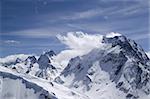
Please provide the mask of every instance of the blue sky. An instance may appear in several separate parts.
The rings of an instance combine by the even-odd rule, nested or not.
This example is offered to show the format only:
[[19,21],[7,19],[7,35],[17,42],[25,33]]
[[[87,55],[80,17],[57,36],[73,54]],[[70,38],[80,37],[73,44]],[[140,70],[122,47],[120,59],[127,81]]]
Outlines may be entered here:
[[0,21],[1,25],[0,32],[0,58],[12,54],[16,54],[23,53],[28,54],[32,53],[39,54],[45,51],[50,49],[54,50],[58,52],[66,48],[65,46],[58,41],[56,37],[57,34],[61,34],[64,35],[68,32],[73,31],[81,31],[92,34],[93,33],[101,34],[105,34],[109,32],[118,32],[123,34],[139,43],[144,49],[144,50],[149,51],[150,49],[149,44],[150,46],[149,17],[149,4],[148,0],[1,0],[1,11],[0,15],[1,19]]

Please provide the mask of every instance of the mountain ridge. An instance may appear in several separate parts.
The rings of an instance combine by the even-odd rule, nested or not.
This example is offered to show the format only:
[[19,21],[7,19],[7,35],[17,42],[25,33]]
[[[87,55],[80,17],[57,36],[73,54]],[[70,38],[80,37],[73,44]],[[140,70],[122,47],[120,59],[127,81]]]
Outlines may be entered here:
[[[123,35],[118,33],[111,32],[111,33],[106,35],[100,36],[93,36],[91,39],[90,35],[82,33],[74,34],[69,34],[68,36],[77,40],[69,44],[75,43],[76,46],[72,45],[71,47],[72,49],[68,52],[78,52],[77,48],[82,47],[78,42],[82,39],[86,40],[82,40],[83,45],[89,41],[93,41],[93,39],[97,39],[95,44],[92,44],[96,46],[91,46],[90,42],[86,46],[86,48],[81,48],[83,52],[79,51],[79,54],[75,55],[69,61],[68,65],[65,67],[61,67],[61,63],[57,62],[57,55],[51,50],[46,52],[42,54],[38,57],[33,55],[29,55],[28,57],[22,59],[20,58],[14,58],[17,60],[11,61],[13,63],[8,65],[1,63],[0,64],[12,70],[12,72],[16,72],[22,75],[28,76],[29,77],[33,77],[37,78],[39,82],[43,79],[47,82],[46,85],[51,87],[59,85],[60,88],[65,88],[69,94],[65,95],[64,99],[66,99],[69,95],[70,99],[145,99],[150,97],[150,60],[149,58],[140,45],[139,45],[134,41],[127,38]],[[64,94],[59,90],[51,91],[59,96],[59,99],[63,99],[63,98],[58,95],[60,93]],[[64,37],[63,36],[61,39],[68,44],[69,41],[65,41],[71,38]],[[90,44],[90,50],[87,50],[89,44]],[[39,84],[39,86],[43,86],[45,89],[45,86]],[[39,83],[33,81],[33,83]],[[47,99],[46,97],[42,99]]]
[[[142,48],[135,43],[135,42],[128,39],[125,36],[121,35],[117,36],[109,37],[104,36],[102,43],[107,44],[103,46],[104,49],[99,48],[95,49],[86,55],[85,55],[71,59],[68,65],[61,74],[61,76],[55,79],[55,81],[62,84],[63,83],[68,87],[79,90],[78,89],[79,87],[84,86],[88,89],[90,84],[91,90],[95,85],[93,83],[90,76],[94,75],[94,73],[98,74],[95,69],[95,71],[94,72],[91,66],[96,62],[98,62],[97,68],[100,66],[102,70],[108,73],[111,81],[116,83],[116,88],[117,88],[125,93],[127,93],[126,98],[129,99],[135,99],[139,98],[139,96],[138,91],[142,89],[145,94],[150,94],[149,87],[150,82],[149,81],[150,73],[149,67],[150,69],[150,61],[149,59]],[[81,92],[86,89],[84,89],[83,87],[82,91],[80,90]],[[86,91],[88,94],[89,89]],[[97,80],[93,81],[97,83]],[[99,77],[96,76],[98,80]],[[78,82],[83,82],[81,83],[76,83]],[[85,79],[85,83],[84,81],[83,79]],[[86,75],[91,75],[89,76]]]

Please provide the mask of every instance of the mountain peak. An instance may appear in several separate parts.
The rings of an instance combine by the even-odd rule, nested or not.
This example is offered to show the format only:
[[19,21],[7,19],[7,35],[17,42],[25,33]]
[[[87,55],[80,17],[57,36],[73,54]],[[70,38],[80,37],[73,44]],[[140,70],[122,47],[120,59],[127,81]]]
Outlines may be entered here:
[[109,38],[105,36],[104,35],[102,43],[109,44],[110,44],[113,46],[111,47],[120,46],[124,54],[125,52],[130,58],[133,57],[137,59],[135,60],[138,60],[143,63],[145,64],[148,60],[149,62],[149,58],[148,57],[140,45],[139,45],[133,40],[127,38],[123,35],[117,35],[119,36],[115,36],[111,38]]
[[[78,91],[80,91],[85,93],[90,97],[89,93],[93,93],[93,89],[96,88],[100,88],[96,90],[100,90],[102,85],[106,83],[106,87],[110,84],[109,82],[112,82],[116,84],[116,88],[126,94],[126,99],[137,99],[139,96],[138,92],[141,92],[145,94],[150,94],[149,88],[150,90],[149,83],[150,80],[149,77],[150,76],[149,71],[150,66],[148,63],[150,62],[149,59],[142,48],[132,40],[131,40],[127,38],[123,35],[113,33],[109,33],[113,36],[107,36],[109,35],[103,36],[103,37],[102,43],[106,46],[101,46],[104,48],[98,48],[94,49],[89,53],[85,55],[71,59],[68,65],[61,74],[60,77],[56,78],[56,83],[57,81],[61,83],[62,83],[66,86],[70,87]],[[106,72],[108,75],[109,80],[105,81],[106,78],[102,77],[101,72]],[[99,93],[97,92],[95,91],[95,93]],[[91,97],[93,96],[92,94]]]
[[50,50],[44,53],[44,55],[47,55],[49,57],[55,56],[56,55],[54,51],[52,50]]
[[106,35],[107,38],[112,38],[118,36],[122,36],[122,34],[115,32],[111,32],[107,34]]

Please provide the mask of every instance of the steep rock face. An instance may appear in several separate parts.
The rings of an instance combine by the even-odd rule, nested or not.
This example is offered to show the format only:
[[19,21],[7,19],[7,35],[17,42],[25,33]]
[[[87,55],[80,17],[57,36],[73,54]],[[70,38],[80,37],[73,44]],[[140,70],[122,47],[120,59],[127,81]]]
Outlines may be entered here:
[[131,58],[135,58],[137,62],[139,59],[140,62],[144,64],[148,62],[149,60],[148,56],[146,54],[142,48],[137,44],[136,45],[135,41],[128,39],[124,36],[116,36],[112,38],[108,38],[104,36],[103,41],[103,43],[110,44],[112,44],[113,47],[118,45],[122,48],[124,53],[126,54]]
[[41,69],[45,69],[49,67],[50,61],[51,60],[47,57],[49,56],[47,56],[44,54],[45,55],[41,55],[39,58],[37,63],[39,64],[39,68]]
[[52,51],[47,51],[49,52],[46,52],[40,56],[37,62],[39,64],[39,68],[42,69],[47,69],[50,65],[52,57],[53,56],[57,55]]
[[[128,39],[124,36],[120,35],[121,36],[108,37],[104,36],[102,43],[105,45],[101,48],[97,49],[95,49],[88,54],[81,57],[78,57],[71,59],[68,65],[61,74],[60,76],[55,79],[55,81],[69,87],[79,91],[87,93],[90,97],[94,96],[95,93],[99,93],[95,90],[100,90],[101,86],[104,84],[105,87],[110,85],[111,83],[110,82],[114,83],[116,90],[119,90],[119,92],[123,92],[125,94],[125,98],[128,99],[132,99],[141,98],[140,94],[146,95],[150,94],[150,61],[146,54],[145,53],[142,48],[133,41]],[[107,75],[108,73],[109,78],[102,77],[100,72],[106,72]],[[98,98],[101,98],[100,94],[99,96],[98,94]]]
[[45,52],[45,56],[46,55],[49,57],[55,56],[56,55],[54,51],[52,50]]
[[24,61],[19,58],[17,58],[14,64],[15,65],[18,63],[20,63]]
[[27,64],[29,61],[32,65],[33,64],[37,62],[37,58],[36,60],[35,56],[30,56],[25,60],[25,64]]
[[56,74],[58,71],[57,70],[51,63],[52,56],[53,56],[57,55],[52,51],[48,51],[50,52],[46,52],[40,56],[37,62],[39,66],[39,70],[35,75],[42,78],[47,79],[54,79],[50,77],[55,76],[56,76]]

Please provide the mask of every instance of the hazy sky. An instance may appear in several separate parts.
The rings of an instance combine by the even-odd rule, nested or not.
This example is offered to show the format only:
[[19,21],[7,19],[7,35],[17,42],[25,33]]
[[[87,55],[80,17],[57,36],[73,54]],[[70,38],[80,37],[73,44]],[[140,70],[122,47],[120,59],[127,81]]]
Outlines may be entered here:
[[123,34],[139,43],[144,49],[144,50],[149,51],[150,49],[149,45],[150,45],[149,41],[150,37],[148,27],[149,29],[149,10],[150,8],[148,0],[1,0],[1,11],[0,15],[1,19],[0,21],[1,25],[0,32],[0,57],[12,54],[25,53],[32,53],[39,54],[45,51],[50,49],[55,50],[57,53],[66,47],[56,39],[56,35],[59,34],[65,35],[67,32],[74,31],[82,31],[87,33],[104,34],[111,32],[118,32]]

